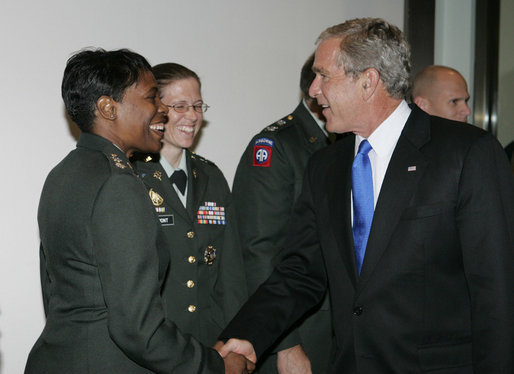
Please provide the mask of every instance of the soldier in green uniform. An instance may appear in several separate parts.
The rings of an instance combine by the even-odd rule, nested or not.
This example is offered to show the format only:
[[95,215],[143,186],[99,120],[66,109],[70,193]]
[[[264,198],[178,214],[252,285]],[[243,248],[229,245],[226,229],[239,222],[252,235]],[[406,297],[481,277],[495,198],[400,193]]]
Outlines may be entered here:
[[152,201],[158,222],[169,244],[171,263],[162,293],[168,317],[176,323],[182,332],[191,334],[206,345],[214,345],[221,330],[235,314],[247,297],[245,273],[229,187],[222,173],[215,164],[193,153],[189,150],[202,124],[203,114],[209,107],[202,101],[200,81],[196,73],[181,65],[172,62],[154,66],[153,71],[159,86],[161,99],[169,108],[169,120],[164,127],[163,146],[160,153],[135,162],[136,167]]
[[[296,200],[301,190],[302,181],[308,158],[316,151],[326,146],[329,142],[329,135],[325,130],[321,109],[308,94],[309,87],[315,77],[312,71],[313,55],[303,65],[301,74],[300,85],[304,98],[292,113],[273,124],[265,128],[250,141],[238,165],[233,186],[234,201],[239,218],[239,226],[250,295],[270,275],[279,258],[279,254],[284,242],[286,230]],[[306,318],[301,325],[282,340],[273,350],[277,355],[272,354],[258,364],[257,373],[267,373],[277,372],[277,364],[280,373],[309,373],[309,364],[303,352],[304,349],[311,362],[313,373],[320,374],[326,372],[331,346],[332,335],[328,296],[323,303]]]
[[[222,373],[229,369],[216,351],[203,345],[191,336],[183,335],[172,321],[166,318],[160,294],[169,261],[169,252],[154,209],[143,184],[131,167],[129,156],[136,151],[158,152],[161,146],[162,131],[169,109],[159,100],[158,89],[149,64],[142,56],[127,50],[105,51],[100,49],[81,51],[69,60],[64,73],[62,92],[67,112],[82,130],[77,147],[51,171],[45,183],[39,205],[38,218],[41,240],[40,250],[42,291],[47,325],[28,356],[25,374],[77,374]],[[245,364],[241,357],[241,373]]]

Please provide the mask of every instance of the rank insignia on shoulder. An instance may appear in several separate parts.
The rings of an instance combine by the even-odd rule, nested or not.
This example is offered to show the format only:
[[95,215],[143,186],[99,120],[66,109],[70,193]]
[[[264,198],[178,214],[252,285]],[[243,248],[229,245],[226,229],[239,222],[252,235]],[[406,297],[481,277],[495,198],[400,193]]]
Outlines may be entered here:
[[260,138],[255,140],[253,152],[253,166],[270,167],[272,151],[273,149],[274,141],[268,138]]
[[111,154],[111,158],[114,162],[118,162],[121,163],[122,161],[122,160],[117,154],[113,153]]
[[111,158],[114,162],[116,167],[117,166],[118,168],[125,169],[127,167],[124,163],[123,165],[123,160],[116,154],[112,153],[111,156]]
[[216,257],[216,248],[212,247],[214,246],[208,245],[204,252],[204,262],[208,265],[212,265]]
[[160,181],[162,181],[162,172],[157,170],[157,172],[156,170],[153,174],[153,177],[159,180]]
[[161,206],[164,201],[164,199],[156,192],[152,189],[150,189],[149,192],[149,196],[154,206]]
[[197,212],[197,224],[217,224],[224,225],[226,224],[225,213],[225,207],[218,207],[215,202],[205,202],[203,206],[200,206]]
[[270,132],[275,131],[280,127],[276,125],[270,125],[266,127],[263,131]]
[[193,152],[191,152],[191,159],[196,160],[198,160],[207,164],[213,164],[213,162]]

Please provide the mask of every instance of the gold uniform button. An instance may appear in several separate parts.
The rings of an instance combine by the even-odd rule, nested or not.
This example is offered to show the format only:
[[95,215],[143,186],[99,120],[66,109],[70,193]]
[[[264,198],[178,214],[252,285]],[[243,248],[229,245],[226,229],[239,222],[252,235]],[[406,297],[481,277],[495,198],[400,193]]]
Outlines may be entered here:
[[194,231],[190,231],[186,233],[187,237],[187,238],[191,239],[194,238],[195,234]]
[[188,288],[192,288],[196,285],[195,284],[193,280],[188,280],[186,284]]
[[192,313],[196,311],[196,306],[194,305],[189,305],[188,307],[188,311]]
[[189,256],[188,258],[188,262],[191,264],[195,263],[196,261],[196,257],[194,256]]

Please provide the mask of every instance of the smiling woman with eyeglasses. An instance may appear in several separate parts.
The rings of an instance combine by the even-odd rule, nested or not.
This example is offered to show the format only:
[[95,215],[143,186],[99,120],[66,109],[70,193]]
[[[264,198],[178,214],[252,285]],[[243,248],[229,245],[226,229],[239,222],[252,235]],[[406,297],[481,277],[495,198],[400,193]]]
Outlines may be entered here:
[[184,66],[174,63],[165,63],[152,67],[159,89],[160,100],[169,108],[168,121],[165,125],[160,155],[139,155],[135,164],[153,202],[158,221],[169,243],[171,262],[162,294],[168,317],[176,323],[182,332],[190,334],[206,345],[214,345],[221,330],[237,311],[246,298],[246,283],[242,258],[232,207],[232,199],[228,185],[221,171],[211,162],[189,150],[201,128],[204,114],[209,107],[202,99],[200,79],[197,74]]

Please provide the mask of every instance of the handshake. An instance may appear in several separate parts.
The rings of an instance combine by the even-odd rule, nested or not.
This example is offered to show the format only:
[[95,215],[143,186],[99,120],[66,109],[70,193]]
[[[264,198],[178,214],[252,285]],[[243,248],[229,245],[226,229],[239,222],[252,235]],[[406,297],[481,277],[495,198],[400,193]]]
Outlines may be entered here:
[[[247,340],[243,340],[231,338],[224,345],[222,341],[218,341],[213,348],[219,353],[224,360],[225,368],[225,374],[251,374],[255,369],[255,364],[257,360],[256,353],[252,344]],[[277,353],[277,370],[279,374],[312,374],[310,361],[301,345],[297,345],[282,350]]]
[[256,354],[252,344],[248,340],[230,339],[225,344],[221,341],[218,341],[213,348],[219,353],[224,360],[225,370],[225,374],[250,374],[255,370]]

